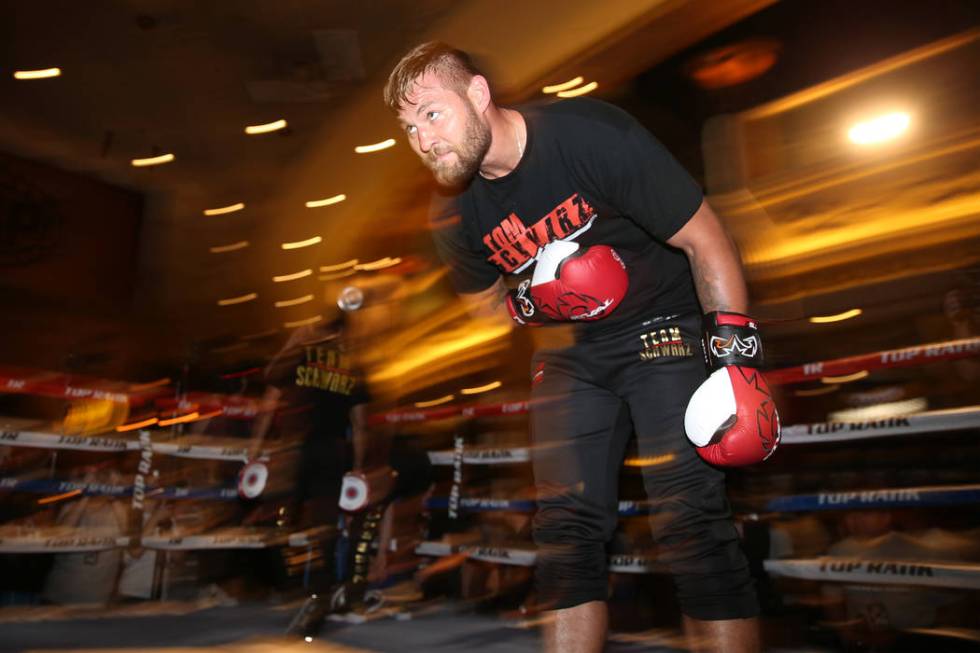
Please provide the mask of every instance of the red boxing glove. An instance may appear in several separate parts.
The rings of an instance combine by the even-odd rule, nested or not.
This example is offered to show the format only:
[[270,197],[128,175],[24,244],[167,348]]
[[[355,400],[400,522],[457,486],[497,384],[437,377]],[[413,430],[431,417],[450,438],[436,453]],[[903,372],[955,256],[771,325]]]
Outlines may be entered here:
[[611,247],[599,244],[582,250],[577,242],[555,241],[543,247],[538,253],[534,273],[530,282],[526,281],[508,295],[507,305],[513,319],[521,324],[540,324],[552,321],[589,321],[601,319],[612,312],[620,304],[628,289],[628,275],[623,261]]
[[690,399],[685,415],[685,430],[700,456],[709,463],[719,466],[745,466],[765,460],[775,451],[780,439],[780,422],[769,387],[758,368],[763,364],[762,348],[755,321],[739,313],[712,312],[705,316],[704,351],[709,369],[714,370]]

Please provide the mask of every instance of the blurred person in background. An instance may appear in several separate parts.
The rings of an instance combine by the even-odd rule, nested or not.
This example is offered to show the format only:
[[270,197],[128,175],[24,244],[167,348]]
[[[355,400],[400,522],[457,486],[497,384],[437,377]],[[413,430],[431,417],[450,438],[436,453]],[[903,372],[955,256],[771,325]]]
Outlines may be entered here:
[[[344,475],[352,468],[359,469],[365,464],[367,449],[366,409],[369,398],[363,376],[357,368],[345,334],[344,316],[297,328],[265,369],[267,386],[263,400],[264,410],[254,422],[252,449],[258,452],[275,419],[279,431],[302,433],[292,508],[298,511],[291,526],[302,528],[322,526],[336,527],[340,513],[338,504]],[[314,597],[325,597],[337,579],[335,559],[336,536],[331,533],[322,538],[321,564],[316,567],[308,587]],[[317,610],[320,620],[326,610]]]
[[[80,604],[105,606],[113,599],[123,559],[123,549],[115,547],[99,551],[64,552],[55,554],[53,563],[45,581],[42,597],[44,602],[63,605]],[[116,537],[124,535],[129,516],[128,503],[112,497],[83,495],[79,498],[70,500],[60,507],[55,524],[87,537]],[[124,480],[117,470],[94,465],[82,468],[74,480],[86,485],[95,484],[120,485]]]
[[[724,473],[713,466],[752,464],[770,456],[778,441],[778,421],[768,388],[757,369],[763,362],[756,322],[747,316],[748,296],[737,250],[696,184],[664,147],[631,116],[607,103],[583,98],[515,109],[496,106],[488,82],[464,52],[434,41],[415,47],[394,67],[385,90],[385,102],[396,115],[411,145],[446,192],[433,223],[438,248],[458,292],[476,314],[507,316],[519,325],[576,324],[574,345],[537,353],[532,363],[532,416],[533,463],[538,503],[533,530],[538,552],[536,583],[542,608],[552,611],[544,635],[547,651],[601,651],[608,624],[606,547],[616,525],[618,477],[628,437],[636,431],[640,455],[665,462],[643,468],[646,492],[658,509],[651,519],[661,559],[671,570],[692,649],[749,652],[759,649],[757,598],[724,490]],[[706,383],[700,336],[712,345],[705,352],[713,374]],[[503,274],[534,273],[510,290]]]
[[[926,628],[971,626],[976,607],[969,608],[968,591],[911,585],[885,585],[869,583],[827,583],[822,588],[822,594],[828,600],[827,613],[846,650],[888,650],[892,648],[914,650],[923,643],[911,640],[903,631]],[[959,532],[939,527],[921,527],[930,519],[894,510],[853,510],[840,517],[841,538],[829,547],[827,556],[834,558],[931,563],[975,562],[980,551],[973,532]]]

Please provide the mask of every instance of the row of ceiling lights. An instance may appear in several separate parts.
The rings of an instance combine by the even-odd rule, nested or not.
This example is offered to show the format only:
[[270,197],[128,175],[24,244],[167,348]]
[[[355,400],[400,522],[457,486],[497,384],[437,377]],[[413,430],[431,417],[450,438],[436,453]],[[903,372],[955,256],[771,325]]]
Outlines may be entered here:
[[[319,278],[325,280],[351,275],[358,271],[378,270],[400,264],[400,258],[385,257],[376,261],[362,264],[356,259],[342,264],[321,267],[321,271],[334,274]],[[59,67],[43,69],[14,71],[14,78],[18,80],[35,80],[59,77],[63,73]],[[268,123],[246,126],[243,131],[248,135],[261,135],[283,130],[289,125],[286,119],[278,119]],[[157,156],[133,159],[130,164],[136,167],[145,167],[164,164],[174,161],[176,157],[173,153],[165,153]],[[396,143],[395,139],[390,138],[380,142],[356,146],[353,150],[358,154],[373,153],[393,147]],[[239,202],[230,205],[202,210],[204,215],[210,217],[229,214],[245,209],[245,202]],[[342,193],[330,197],[304,202],[307,208],[321,208],[345,201],[348,197]],[[236,251],[250,246],[249,241],[244,240],[222,245],[216,245],[209,248],[210,253],[221,254]],[[317,235],[300,241],[285,242],[280,245],[283,250],[299,249],[322,243],[322,237]],[[258,293],[252,292],[241,295],[217,300],[218,306],[230,306],[252,301],[258,298]],[[313,269],[306,269],[298,272],[274,276],[273,281],[279,283],[301,279],[313,275]],[[300,297],[274,302],[277,308],[289,307],[312,301],[313,295],[309,294]],[[319,315],[303,320],[286,323],[287,328],[319,321]]]
[[[320,280],[330,280],[348,276],[359,270],[376,270],[399,264],[401,259],[388,257],[372,263],[360,264],[356,261],[330,266],[321,266],[320,271],[328,274],[320,276]],[[595,81],[585,84],[583,77],[579,76],[566,82],[542,88],[542,92],[564,98],[575,97],[586,94],[596,89],[598,85]],[[354,153],[363,154],[372,153],[393,147],[397,142],[393,137],[377,143],[357,146]],[[280,120],[269,124],[246,127],[246,133],[251,134],[267,133],[286,127],[286,120]],[[249,293],[241,296],[218,300],[218,306],[228,306],[243,303],[257,299],[257,293]],[[325,199],[309,201],[305,204],[307,208],[316,208],[338,203],[346,199],[346,195],[342,194]],[[205,210],[204,215],[211,216],[225,214],[245,209],[244,202],[228,206]],[[281,244],[282,249],[296,249],[317,244],[323,240],[318,235],[307,240]],[[225,253],[249,246],[248,240],[210,248],[211,253]],[[307,269],[300,272],[272,277],[274,282],[290,281],[312,275],[312,269]],[[295,299],[278,301],[274,304],[277,308],[293,306],[313,300],[313,295],[309,294]],[[313,323],[320,320],[319,315],[307,319],[284,323],[287,328]],[[437,405],[454,399],[451,395],[446,398],[440,398],[435,404],[429,403],[425,405]]]

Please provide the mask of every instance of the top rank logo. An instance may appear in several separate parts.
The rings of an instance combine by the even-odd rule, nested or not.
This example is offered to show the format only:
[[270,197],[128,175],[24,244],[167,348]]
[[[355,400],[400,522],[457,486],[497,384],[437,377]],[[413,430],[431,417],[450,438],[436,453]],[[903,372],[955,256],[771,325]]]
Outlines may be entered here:
[[537,222],[527,227],[516,214],[511,213],[496,227],[483,237],[483,242],[493,253],[488,257],[489,261],[504,271],[510,273],[520,273],[532,263],[539,248],[553,241],[566,239],[590,227],[596,216],[595,210],[576,192],[557,206]]

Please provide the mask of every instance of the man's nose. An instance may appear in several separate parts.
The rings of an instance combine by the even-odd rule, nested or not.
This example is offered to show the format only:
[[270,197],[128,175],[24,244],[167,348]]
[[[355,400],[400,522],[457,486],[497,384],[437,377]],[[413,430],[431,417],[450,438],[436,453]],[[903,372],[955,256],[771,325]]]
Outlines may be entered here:
[[421,152],[426,153],[431,149],[435,139],[430,130],[421,128],[417,130],[418,147]]

